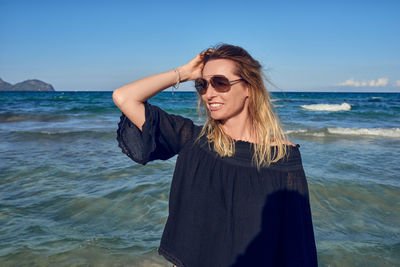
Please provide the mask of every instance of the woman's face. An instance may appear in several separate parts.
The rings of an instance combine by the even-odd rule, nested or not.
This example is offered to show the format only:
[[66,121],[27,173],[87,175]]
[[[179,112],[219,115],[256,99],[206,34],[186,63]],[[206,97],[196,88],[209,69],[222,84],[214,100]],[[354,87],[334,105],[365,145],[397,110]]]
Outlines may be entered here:
[[246,120],[248,117],[248,105],[249,91],[247,83],[243,81],[233,82],[229,91],[225,92],[218,92],[209,81],[212,76],[217,75],[223,75],[230,81],[242,78],[236,74],[237,67],[234,61],[227,59],[215,59],[207,62],[203,69],[203,78],[208,81],[208,87],[206,93],[201,96],[206,106],[210,112],[211,116],[214,120],[220,120],[224,123],[228,120]]

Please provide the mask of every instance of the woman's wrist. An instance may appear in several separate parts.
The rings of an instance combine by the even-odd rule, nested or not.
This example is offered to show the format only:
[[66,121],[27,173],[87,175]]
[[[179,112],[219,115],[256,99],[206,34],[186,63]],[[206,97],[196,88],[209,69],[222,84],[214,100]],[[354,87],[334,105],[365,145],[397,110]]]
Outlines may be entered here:
[[175,69],[179,72],[179,74],[180,82],[184,82],[190,80],[190,75],[187,71],[183,66],[181,66]]

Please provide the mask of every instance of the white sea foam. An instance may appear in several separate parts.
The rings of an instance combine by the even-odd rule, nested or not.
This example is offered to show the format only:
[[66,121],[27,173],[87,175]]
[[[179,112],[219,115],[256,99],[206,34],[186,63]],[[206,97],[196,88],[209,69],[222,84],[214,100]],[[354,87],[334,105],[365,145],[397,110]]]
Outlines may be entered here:
[[284,132],[287,134],[302,135],[318,137],[324,137],[325,135],[325,133],[323,131],[319,130],[300,129],[299,129],[295,130],[288,130]]
[[309,130],[303,129],[299,129],[295,130],[289,130],[285,131],[286,134],[290,134],[295,133],[293,134],[300,133],[304,133],[308,131]]
[[289,135],[311,136],[318,137],[322,137],[336,135],[360,136],[376,136],[392,138],[400,138],[400,128],[354,128],[332,127],[328,127],[326,128],[322,128],[313,130],[309,129],[302,129],[288,130],[284,132]]
[[332,128],[328,127],[327,129],[330,134],[351,135],[364,136],[378,136],[396,138],[400,138],[400,128],[344,128],[338,127]]
[[351,105],[345,102],[341,104],[315,104],[305,105],[301,105],[301,108],[308,110],[315,111],[346,111],[351,110]]
[[314,133],[310,133],[310,135],[317,137],[325,137],[325,133],[323,132],[312,132]]

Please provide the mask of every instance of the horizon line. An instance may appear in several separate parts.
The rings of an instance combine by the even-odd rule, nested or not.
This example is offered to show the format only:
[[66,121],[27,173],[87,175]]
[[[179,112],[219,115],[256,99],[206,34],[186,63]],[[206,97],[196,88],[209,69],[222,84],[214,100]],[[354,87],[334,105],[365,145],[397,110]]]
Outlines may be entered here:
[[[286,91],[282,90],[283,91],[268,90],[268,92],[273,93],[400,93],[400,89],[399,91],[311,91],[304,90],[302,91],[298,91],[290,90]],[[113,90],[63,90],[57,91],[59,90],[56,90],[52,91],[0,91],[0,93],[62,93],[69,92],[73,93],[77,92],[97,93],[102,92],[113,92]],[[178,93],[196,93],[196,91],[186,91],[188,90],[182,91],[176,91],[166,90],[158,93],[171,93],[169,94]]]

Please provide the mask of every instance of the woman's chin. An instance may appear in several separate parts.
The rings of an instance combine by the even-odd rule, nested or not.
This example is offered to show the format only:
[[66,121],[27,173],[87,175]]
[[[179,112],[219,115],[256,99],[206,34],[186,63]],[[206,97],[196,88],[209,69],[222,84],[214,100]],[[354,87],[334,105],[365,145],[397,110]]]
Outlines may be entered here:
[[224,119],[223,116],[216,114],[214,112],[214,115],[212,111],[211,113],[211,117],[212,119],[218,121],[216,120],[220,121],[218,120],[223,120]]

